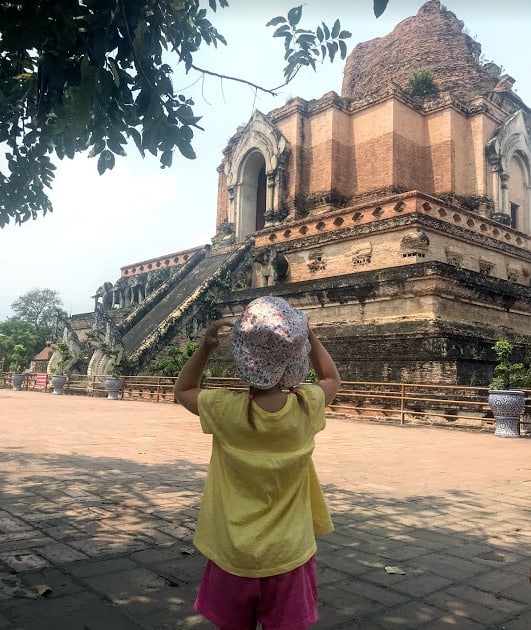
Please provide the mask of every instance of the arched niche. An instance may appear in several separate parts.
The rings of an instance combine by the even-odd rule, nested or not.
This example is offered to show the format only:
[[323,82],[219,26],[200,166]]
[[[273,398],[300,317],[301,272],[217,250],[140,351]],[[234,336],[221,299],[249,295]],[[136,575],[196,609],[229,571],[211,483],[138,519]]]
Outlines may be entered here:
[[241,169],[241,175],[239,179],[239,206],[242,211],[236,214],[235,223],[238,240],[242,240],[248,234],[263,228],[265,224],[266,200],[266,190],[265,159],[261,152],[256,150],[251,150],[242,162]]
[[492,166],[493,190],[496,212],[508,216],[508,223],[517,229],[529,233],[531,229],[531,140],[525,119],[523,111],[519,110],[500,126],[494,136],[487,144],[487,156]]
[[241,132],[239,139],[230,160],[224,165],[229,196],[228,221],[234,223],[237,241],[244,240],[250,233],[277,222],[281,215],[280,210],[285,184],[285,167],[289,153],[289,143],[276,127],[261,112],[255,111],[250,121]]

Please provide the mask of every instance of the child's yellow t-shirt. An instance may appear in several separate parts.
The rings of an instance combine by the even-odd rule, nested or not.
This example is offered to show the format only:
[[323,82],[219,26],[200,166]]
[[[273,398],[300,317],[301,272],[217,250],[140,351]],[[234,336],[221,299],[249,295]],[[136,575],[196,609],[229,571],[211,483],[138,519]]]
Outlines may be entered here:
[[253,402],[253,418],[256,428],[250,426],[247,419],[248,397],[246,393],[221,389],[203,390],[198,397],[199,414],[203,432],[213,435],[212,453],[194,540],[196,547],[206,556],[227,572],[245,577],[263,577],[284,573],[300,566],[313,556],[316,550],[315,536],[331,532],[333,527],[311,457],[314,447],[314,435],[325,427],[324,391],[316,385],[303,385],[299,390],[307,402],[309,411],[306,415],[295,395],[289,395],[285,406],[278,412],[268,413]]

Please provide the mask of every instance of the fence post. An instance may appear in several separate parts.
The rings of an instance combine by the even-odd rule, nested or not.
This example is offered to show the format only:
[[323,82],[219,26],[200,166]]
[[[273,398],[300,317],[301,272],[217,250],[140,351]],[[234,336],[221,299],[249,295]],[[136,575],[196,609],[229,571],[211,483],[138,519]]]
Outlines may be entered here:
[[405,385],[401,383],[400,407],[400,424],[404,426],[405,420]]

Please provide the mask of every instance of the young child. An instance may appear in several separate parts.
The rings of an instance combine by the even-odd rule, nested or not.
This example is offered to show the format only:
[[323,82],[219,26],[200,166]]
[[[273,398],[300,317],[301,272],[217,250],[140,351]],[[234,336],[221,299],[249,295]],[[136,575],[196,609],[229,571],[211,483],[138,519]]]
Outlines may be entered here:
[[[199,417],[203,432],[213,435],[212,453],[193,544],[208,558],[194,608],[222,630],[255,630],[258,621],[264,630],[303,630],[317,620],[316,536],[331,532],[333,528],[311,457],[314,447],[314,435],[325,427],[325,407],[333,400],[340,383],[339,374],[329,354],[309,328],[307,318],[280,297],[267,296],[253,300],[231,329],[232,354],[242,381],[249,386],[249,392],[234,392],[227,389],[200,389],[201,376],[211,353],[218,345],[218,333],[223,326],[233,326],[229,320],[217,320],[207,328],[203,342],[183,368],[175,385],[175,399]],[[301,385],[308,373],[309,357],[318,377],[317,383]]]

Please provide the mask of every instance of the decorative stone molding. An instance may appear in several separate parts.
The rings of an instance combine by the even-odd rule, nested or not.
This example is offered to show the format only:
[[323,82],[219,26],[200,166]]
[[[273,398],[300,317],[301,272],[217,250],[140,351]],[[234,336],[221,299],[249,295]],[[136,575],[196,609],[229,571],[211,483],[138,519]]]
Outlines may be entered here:
[[478,262],[479,262],[479,269],[480,273],[487,275],[492,275],[492,273],[491,273],[495,266],[495,263],[492,262],[488,260],[481,258],[480,258]]
[[521,270],[518,269],[513,267],[507,266],[507,279],[513,282],[520,283],[521,283],[522,275]]
[[447,261],[448,264],[453,265],[457,267],[461,267],[463,262],[463,254],[450,249],[451,248],[446,248],[445,252]]
[[254,285],[260,287],[273,286],[278,283],[286,280],[289,272],[289,263],[286,257],[274,247],[272,246],[267,248],[256,251],[252,258],[254,269]]
[[426,233],[418,229],[416,229],[406,234],[401,240],[400,247],[402,257],[417,257],[424,258],[429,249],[430,241]]
[[326,264],[323,258],[323,253],[321,250],[317,250],[309,253],[309,257],[308,268],[311,273],[313,273],[326,269]]
[[357,267],[370,264],[372,257],[372,246],[371,242],[366,244],[362,244],[352,249],[352,266]]
[[520,109],[508,118],[498,129],[492,139],[487,142],[486,153],[492,167],[493,184],[496,212],[510,217],[510,201],[508,195],[508,183],[510,176],[510,163],[513,156],[517,155],[523,168],[526,203],[526,211],[531,212],[531,138],[526,123],[523,111]]
[[265,201],[265,217],[266,225],[273,225],[282,215],[282,201],[285,184],[285,168],[290,150],[289,142],[273,123],[264,115],[256,109],[247,125],[241,130],[231,158],[225,163],[225,174],[229,200],[228,221],[235,224],[237,241],[241,241],[256,230],[256,185],[258,172],[264,164],[266,180]]

